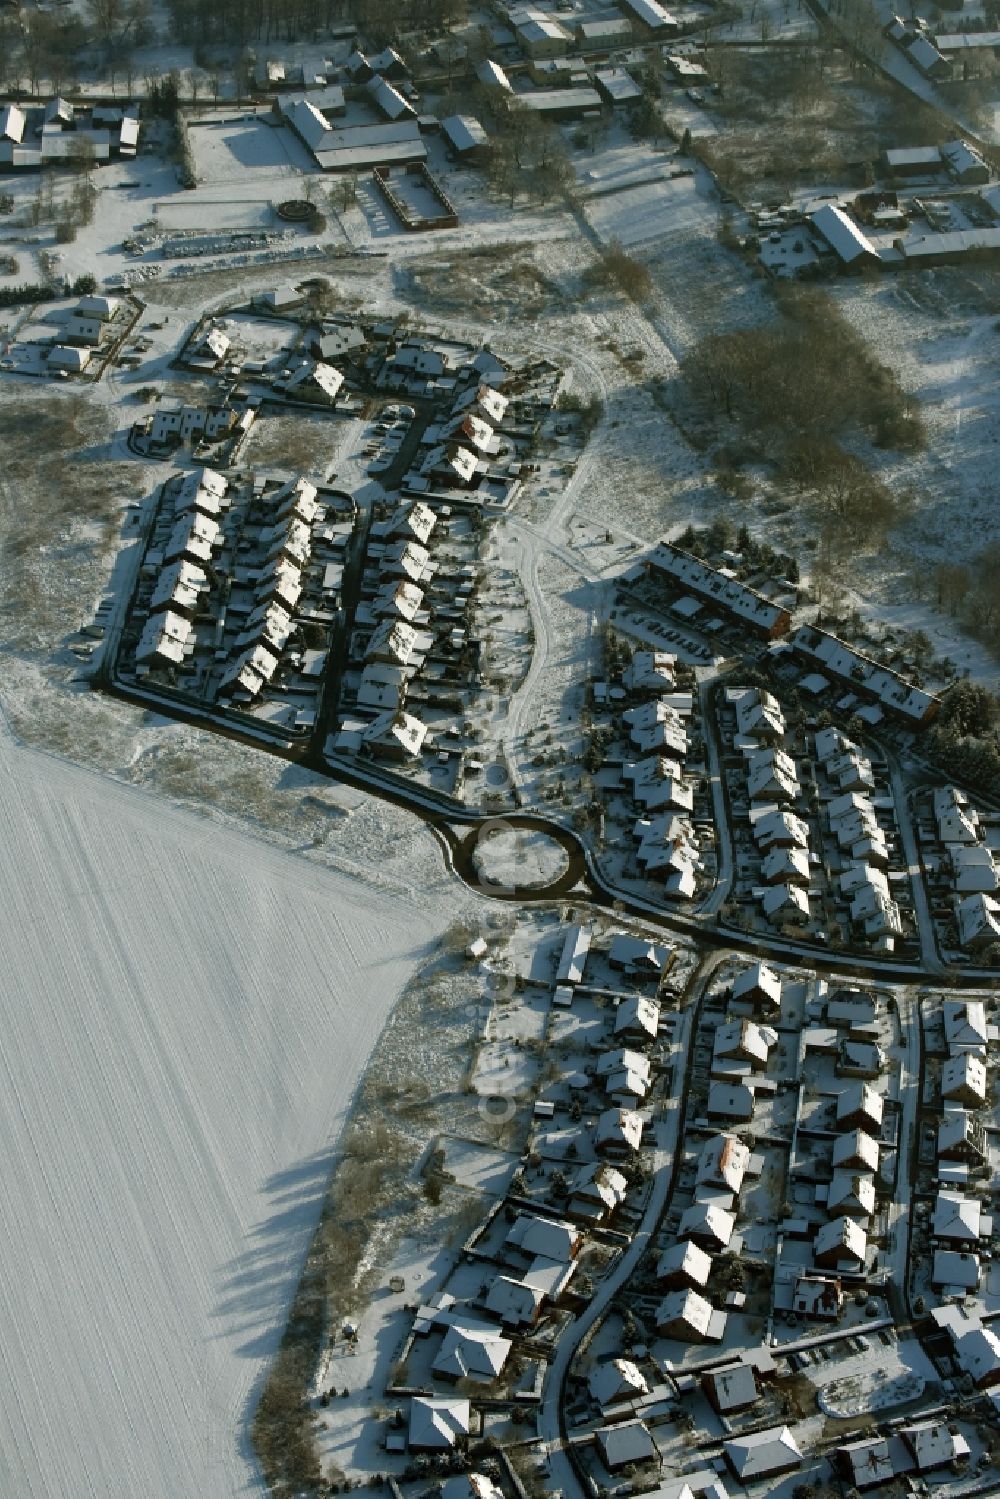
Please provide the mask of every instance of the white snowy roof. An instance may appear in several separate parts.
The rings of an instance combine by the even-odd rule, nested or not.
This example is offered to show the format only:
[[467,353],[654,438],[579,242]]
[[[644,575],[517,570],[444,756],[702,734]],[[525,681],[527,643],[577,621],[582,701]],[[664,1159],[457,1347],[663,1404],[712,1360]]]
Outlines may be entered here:
[[696,1179],[698,1183],[716,1184],[736,1194],[740,1192],[744,1176],[750,1161],[750,1149],[734,1135],[722,1133],[708,1140],[702,1149],[699,1158]]
[[468,1435],[470,1427],[470,1402],[466,1399],[446,1399],[417,1396],[411,1400],[409,1427],[409,1447],[419,1450],[448,1450],[454,1447],[459,1437]]
[[955,1353],[960,1365],[973,1379],[976,1383],[995,1382],[1000,1366],[1000,1337],[990,1328],[975,1326],[955,1339]]
[[712,1264],[712,1257],[706,1250],[691,1240],[681,1240],[665,1250],[657,1263],[656,1274],[659,1279],[664,1279],[680,1273],[697,1285],[703,1286],[707,1283]]
[[845,1214],[822,1225],[816,1235],[814,1242],[814,1256],[816,1260],[838,1261],[842,1258],[855,1260],[863,1266],[866,1259],[867,1235],[855,1219]]
[[884,1106],[882,1096],[865,1082],[859,1080],[849,1084],[837,1095],[837,1120],[841,1121],[860,1113],[878,1127],[882,1122]]
[[724,574],[663,539],[650,553],[648,561],[653,570],[664,572],[693,592],[766,631],[777,631],[788,621],[788,611],[744,584]]
[[958,923],[960,944],[964,947],[989,942],[1000,941],[1000,903],[987,893],[980,892],[965,897],[956,903],[956,914]]
[[836,1170],[829,1185],[826,1211],[869,1216],[875,1212],[876,1196],[873,1178],[869,1173]]
[[880,1153],[878,1142],[864,1130],[858,1128],[838,1137],[834,1143],[832,1158],[832,1163],[835,1168],[850,1164],[860,1165],[870,1171],[877,1171],[879,1165]]
[[167,611],[151,615],[147,620],[137,645],[135,658],[137,663],[145,662],[156,656],[177,664],[183,659],[184,649],[193,632],[193,626],[189,620],[173,612]]
[[658,1031],[660,1006],[653,1000],[641,995],[630,995],[619,1003],[615,1016],[614,1031],[616,1035],[628,1031],[640,1031],[650,1038],[655,1038]]
[[162,570],[150,600],[150,612],[169,604],[189,612],[196,608],[200,592],[209,586],[207,576],[202,568],[181,558]]
[[619,1357],[599,1365],[590,1376],[588,1386],[591,1396],[602,1406],[624,1397],[646,1394],[648,1389],[647,1382],[635,1363]]
[[747,996],[761,995],[767,998],[776,1006],[780,1005],[782,988],[780,977],[764,962],[758,961],[740,973],[734,981],[732,991],[732,1000],[737,1001]]
[[487,133],[477,118],[470,115],[453,115],[441,120],[441,127],[454,149],[461,154],[486,145],[488,140]]
[[517,1217],[506,1238],[506,1247],[515,1248],[528,1255],[541,1255],[553,1260],[568,1261],[574,1254],[581,1240],[580,1230],[571,1223],[522,1213]]
[[710,1302],[698,1292],[692,1289],[680,1289],[667,1295],[660,1304],[656,1313],[657,1328],[676,1327],[677,1324],[685,1325],[700,1336],[706,1336],[712,1319],[713,1309]]
[[488,1382],[497,1378],[503,1368],[512,1346],[511,1342],[494,1330],[454,1323],[448,1326],[440,1349],[432,1365],[433,1372],[455,1379],[468,1378],[480,1382]]
[[598,1146],[610,1144],[622,1145],[632,1150],[637,1150],[641,1142],[642,1132],[642,1121],[638,1114],[633,1111],[620,1109],[611,1109],[602,1113],[598,1118],[596,1126],[596,1142]]
[[941,1007],[945,1039],[952,1051],[968,1049],[985,1050],[988,1039],[988,1030],[985,1006],[982,1001],[963,1001],[945,1000]]
[[987,1085],[987,1069],[982,1059],[971,1052],[965,1051],[948,1058],[942,1065],[941,1076],[941,1089],[943,1098],[960,1097],[970,1093],[978,1100],[985,1100]]
[[696,1240],[703,1240],[724,1250],[731,1240],[735,1228],[736,1216],[713,1203],[701,1203],[695,1202],[685,1210],[676,1229],[679,1236]]
[[938,1192],[934,1210],[932,1232],[935,1237],[967,1242],[978,1242],[980,1236],[982,1209],[978,1199],[965,1196],[958,1192],[945,1189]]
[[809,215],[811,224],[844,264],[851,265],[863,257],[875,257],[877,252],[867,237],[842,208],[832,204],[826,204]]

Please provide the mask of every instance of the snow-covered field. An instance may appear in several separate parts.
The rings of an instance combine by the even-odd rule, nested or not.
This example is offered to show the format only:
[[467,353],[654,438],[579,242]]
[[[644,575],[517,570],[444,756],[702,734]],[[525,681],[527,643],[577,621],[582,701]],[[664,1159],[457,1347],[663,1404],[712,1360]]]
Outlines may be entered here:
[[[186,1497],[221,1499],[262,1491],[246,1443],[247,1421],[264,1369],[278,1342],[305,1249],[317,1218],[331,1151],[370,1049],[415,965],[446,923],[443,901],[405,902],[155,797],[0,738],[0,829],[6,868],[0,899],[0,1115],[4,1161],[0,1336],[6,1397],[0,1417],[0,1492],[23,1499]],[[429,838],[411,851],[436,860]]]

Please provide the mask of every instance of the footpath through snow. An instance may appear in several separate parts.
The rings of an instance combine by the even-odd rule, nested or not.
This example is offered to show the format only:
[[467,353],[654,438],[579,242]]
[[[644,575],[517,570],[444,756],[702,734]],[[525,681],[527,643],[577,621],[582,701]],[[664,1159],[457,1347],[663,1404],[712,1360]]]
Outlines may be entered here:
[[101,776],[15,745],[0,728],[0,842],[5,854],[0,894],[0,1128],[3,1156],[0,1358],[7,1397],[0,1412],[0,1494],[24,1498],[225,1499],[262,1491],[245,1437],[249,1410],[278,1339],[321,1202],[331,1151],[370,1050],[415,965],[446,924],[446,909],[422,909]]

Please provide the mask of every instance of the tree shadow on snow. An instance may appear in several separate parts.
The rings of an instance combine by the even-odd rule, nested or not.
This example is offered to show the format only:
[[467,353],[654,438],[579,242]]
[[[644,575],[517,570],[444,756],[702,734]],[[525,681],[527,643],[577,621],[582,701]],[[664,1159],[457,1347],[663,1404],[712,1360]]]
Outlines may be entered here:
[[321,1211],[335,1157],[335,1148],[326,1148],[272,1175],[264,1185],[271,1210],[247,1235],[248,1247],[223,1268],[219,1298],[213,1316],[224,1324],[221,1336],[251,1334],[235,1351],[241,1356],[254,1359],[269,1358],[277,1348]]

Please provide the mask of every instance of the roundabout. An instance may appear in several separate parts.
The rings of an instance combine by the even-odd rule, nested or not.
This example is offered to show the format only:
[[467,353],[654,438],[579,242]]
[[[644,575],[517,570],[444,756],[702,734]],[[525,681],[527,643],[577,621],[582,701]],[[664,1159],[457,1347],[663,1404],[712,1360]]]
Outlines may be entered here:
[[455,870],[472,886],[500,899],[546,898],[564,895],[576,886],[585,872],[578,844],[572,835],[553,825],[541,825],[532,819],[498,819],[488,820],[477,826],[453,848]]

